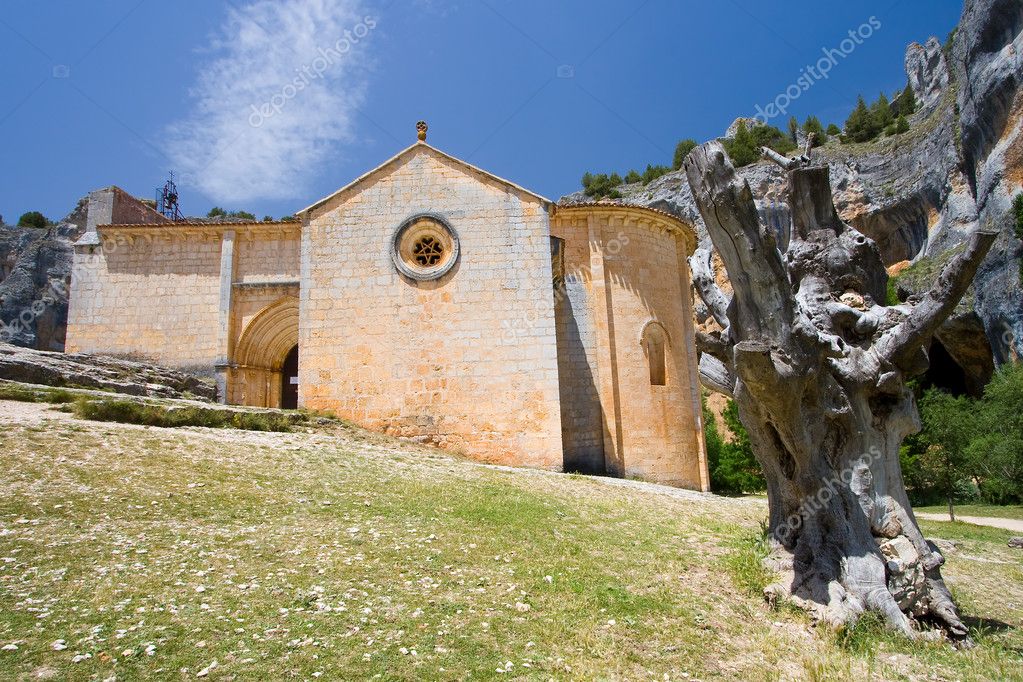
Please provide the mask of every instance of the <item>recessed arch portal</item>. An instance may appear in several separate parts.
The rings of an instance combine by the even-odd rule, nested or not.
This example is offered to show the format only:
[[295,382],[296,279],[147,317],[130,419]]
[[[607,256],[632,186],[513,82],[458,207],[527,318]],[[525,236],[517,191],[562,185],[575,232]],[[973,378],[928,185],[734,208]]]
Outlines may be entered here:
[[242,332],[234,353],[234,386],[231,392],[235,402],[245,405],[264,407],[282,407],[283,371],[286,362],[298,346],[299,330],[299,299],[290,296],[282,298],[265,308],[250,321]]

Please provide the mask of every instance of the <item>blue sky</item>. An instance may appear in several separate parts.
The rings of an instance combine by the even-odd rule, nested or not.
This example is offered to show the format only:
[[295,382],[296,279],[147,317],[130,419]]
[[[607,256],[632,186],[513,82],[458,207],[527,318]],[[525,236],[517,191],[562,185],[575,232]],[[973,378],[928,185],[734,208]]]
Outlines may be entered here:
[[[945,36],[958,23],[961,0],[912,0],[848,3],[795,0],[642,1],[566,0],[96,0],[5,0],[0,23],[0,213],[11,223],[24,211],[40,210],[52,218],[62,218],[91,189],[116,184],[136,195],[150,197],[172,169],[177,171],[185,214],[203,215],[214,205],[278,216],[292,213],[382,162],[415,140],[415,121],[427,119],[433,145],[554,199],[577,189],[583,171],[622,171],[670,161],[675,142],[688,136],[701,141],[720,135],[733,119],[774,101],[812,65],[874,18],[874,29],[791,103],[787,114],[842,123],[860,93],[873,97],[905,86],[903,60],[907,43]],[[784,128],[788,115],[771,121]]]

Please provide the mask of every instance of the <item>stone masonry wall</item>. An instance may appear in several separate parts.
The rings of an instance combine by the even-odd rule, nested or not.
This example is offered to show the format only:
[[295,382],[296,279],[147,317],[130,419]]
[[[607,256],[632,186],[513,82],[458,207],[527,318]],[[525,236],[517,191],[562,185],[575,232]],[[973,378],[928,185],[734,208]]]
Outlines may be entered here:
[[564,267],[564,278],[555,295],[563,440],[566,469],[586,473],[603,474],[606,470],[604,455],[604,427],[597,381],[597,329],[593,318],[589,247],[587,217],[583,215],[573,218],[555,218],[551,224],[552,235],[563,240],[562,260]]
[[[589,403],[580,393],[591,380],[595,382],[603,415],[603,443],[606,472],[699,490],[707,487],[705,454],[701,436],[697,367],[692,345],[693,323],[691,307],[685,303],[690,290],[686,241],[662,219],[637,211],[608,207],[560,208],[553,221],[552,234],[566,238],[566,272],[583,271],[588,287],[587,303],[595,330],[586,344],[587,362],[572,362],[574,376],[563,375],[562,382],[569,382],[580,406]],[[658,325],[666,334],[664,385],[653,385],[644,334],[649,325]],[[585,241],[581,228],[586,225]]]
[[163,227],[153,227],[152,237],[116,237],[105,235],[101,227],[102,245],[76,245],[72,274],[67,351],[143,357],[170,367],[212,369],[216,356],[216,330],[218,321],[220,241],[217,237],[174,233]]
[[[332,410],[367,427],[463,451],[480,460],[553,469],[562,469],[559,393],[548,219],[544,204],[538,199],[443,156],[424,144],[416,146],[351,189],[311,210],[303,234],[300,352],[300,400],[306,407]],[[409,215],[430,211],[445,216],[461,239],[461,257],[450,273],[433,282],[417,282],[400,275],[390,259],[392,233]]]

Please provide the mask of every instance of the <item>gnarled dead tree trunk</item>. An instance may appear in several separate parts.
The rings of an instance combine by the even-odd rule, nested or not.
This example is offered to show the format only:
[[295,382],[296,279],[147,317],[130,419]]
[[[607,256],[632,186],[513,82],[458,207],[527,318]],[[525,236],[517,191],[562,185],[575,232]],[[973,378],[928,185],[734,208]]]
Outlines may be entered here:
[[688,178],[715,247],[723,262],[735,293],[725,309],[721,292],[706,294],[713,282],[701,281],[700,293],[716,319],[726,321],[724,332],[699,338],[706,383],[733,395],[768,483],[773,565],[783,578],[769,589],[770,594],[792,599],[819,619],[836,626],[850,624],[865,610],[875,610],[908,636],[919,636],[912,619],[936,621],[952,639],[966,640],[968,634],[939,572],[944,558],[923,537],[907,500],[897,452],[904,437],[920,429],[917,408],[905,381],[927,369],[926,343],[965,293],[996,235],[978,228],[965,251],[948,264],[931,291],[920,300],[886,308],[887,273],[875,243],[840,220],[833,203],[828,168],[795,163],[788,174],[793,221],[791,243],[783,254],[770,227],[761,224],[748,183],[738,178],[721,144],[713,141],[693,151],[685,161]]

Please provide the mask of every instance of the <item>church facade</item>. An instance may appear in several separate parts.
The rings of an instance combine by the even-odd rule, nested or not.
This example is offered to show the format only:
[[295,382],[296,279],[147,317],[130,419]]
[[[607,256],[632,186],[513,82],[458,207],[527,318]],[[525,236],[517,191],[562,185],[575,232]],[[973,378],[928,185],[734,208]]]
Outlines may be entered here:
[[422,139],[383,164],[298,214],[299,221],[274,223],[118,222],[117,195],[112,210],[98,211],[75,250],[66,350],[140,356],[165,365],[215,373],[221,399],[230,404],[327,410],[370,429],[433,444],[485,462],[633,477],[699,490],[708,490],[687,258],[696,246],[693,228],[664,212],[614,204],[560,205],[437,150]]

